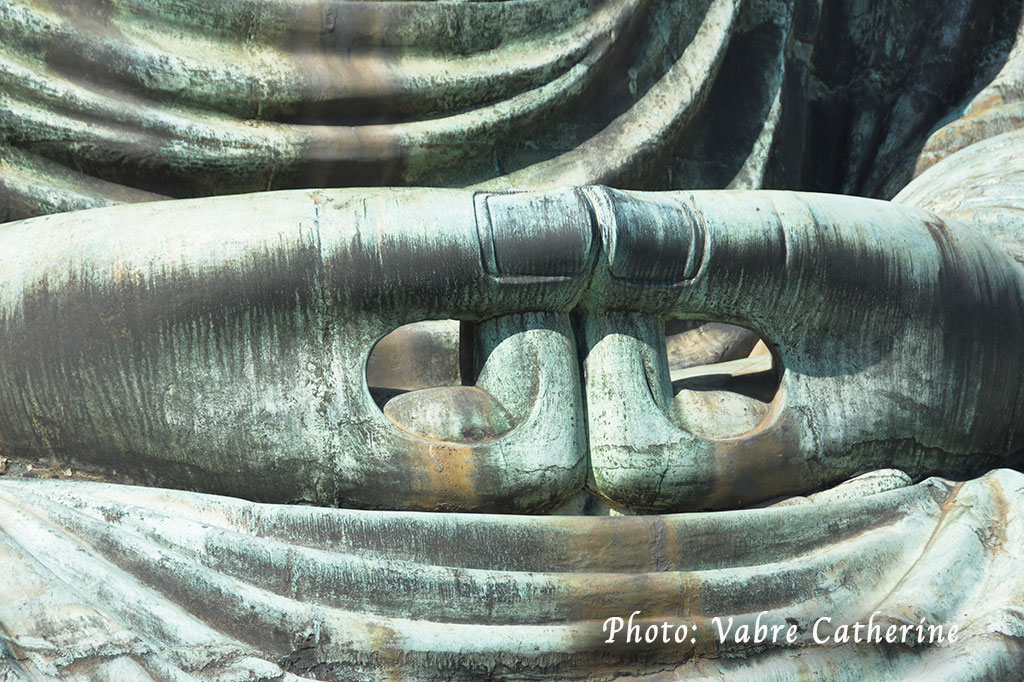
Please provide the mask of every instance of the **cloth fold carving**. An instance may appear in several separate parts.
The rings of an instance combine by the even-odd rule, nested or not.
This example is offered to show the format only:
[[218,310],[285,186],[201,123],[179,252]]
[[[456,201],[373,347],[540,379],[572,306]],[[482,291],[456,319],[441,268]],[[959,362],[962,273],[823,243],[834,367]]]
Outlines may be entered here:
[[243,2],[193,3],[123,0],[19,0],[0,4],[0,221],[120,203],[293,188],[401,185],[542,188],[575,184],[605,184],[634,189],[757,188],[766,186],[889,197],[908,180],[923,139],[991,75],[975,65],[1002,63],[1020,17],[1012,2],[965,0],[895,9],[886,3],[826,10],[815,0],[513,0],[502,2]]
[[[468,184],[575,148],[585,140],[600,148],[573,151],[563,163],[601,166],[594,178],[608,176],[653,146],[652,137],[678,134],[678,122],[692,114],[724,52],[740,1],[720,0],[685,3],[678,0],[612,0],[590,3],[573,0],[559,2],[377,3],[261,3],[255,12],[245,3],[229,3],[190,14],[160,4],[140,8],[129,2],[86,2],[65,15],[47,3],[27,2],[0,8],[0,148],[7,165],[6,190],[30,202],[63,195],[62,210],[153,198],[151,193],[190,196],[293,187],[395,184],[442,184]],[[515,149],[522,139],[537,138],[544,123],[573,110],[600,109],[556,143],[534,141],[525,154]],[[629,80],[610,90],[601,83],[622,80],[618,71],[629,71]],[[673,16],[668,31],[654,25]]]
[[[859,680],[869,667],[875,680],[926,678],[939,665],[946,679],[1005,679],[1024,662],[1024,580],[1019,569],[1024,541],[1024,475],[1004,469],[962,484],[933,478],[909,487],[843,500],[738,511],[637,517],[560,517],[382,512],[249,503],[237,499],[170,490],[51,480],[0,481],[0,632],[14,679],[385,679],[464,679],[486,675],[544,675],[567,679],[608,679],[625,674],[651,679],[689,679],[726,671],[735,679],[783,679],[828,671],[829,680]],[[690,643],[626,644],[624,631],[609,645],[605,620],[634,613],[642,634],[650,623],[689,624],[694,636]],[[834,644],[837,627],[874,618],[883,632],[891,625],[913,627],[907,643]],[[798,625],[799,640],[791,645],[735,641],[741,624],[753,629],[760,623]],[[928,625],[958,626],[957,642],[927,643]],[[915,639],[923,618],[925,643]]]

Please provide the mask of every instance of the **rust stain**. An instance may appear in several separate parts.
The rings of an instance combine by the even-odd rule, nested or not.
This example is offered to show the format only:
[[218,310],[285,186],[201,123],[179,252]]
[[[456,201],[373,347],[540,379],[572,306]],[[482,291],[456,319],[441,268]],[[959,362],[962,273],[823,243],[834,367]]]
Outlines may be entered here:
[[986,112],[991,109],[1001,106],[1006,103],[1000,92],[993,91],[973,101],[969,111],[962,119],[968,119],[976,117]]
[[428,443],[424,446],[420,463],[418,479],[421,485],[420,504],[425,509],[465,508],[474,504],[478,497],[477,469],[474,459],[474,450],[473,446],[454,443]]
[[397,679],[403,679],[401,675],[401,662],[405,654],[403,643],[403,639],[399,633],[390,627],[374,623],[369,625],[369,635],[368,639],[369,649],[378,660],[377,663],[385,666],[385,673],[388,680]]
[[709,441],[714,449],[716,476],[714,488],[705,501],[708,506],[729,506],[755,503],[779,495],[799,492],[812,480],[802,454],[798,429],[791,416],[781,409],[778,396],[763,421],[751,431],[738,438]]

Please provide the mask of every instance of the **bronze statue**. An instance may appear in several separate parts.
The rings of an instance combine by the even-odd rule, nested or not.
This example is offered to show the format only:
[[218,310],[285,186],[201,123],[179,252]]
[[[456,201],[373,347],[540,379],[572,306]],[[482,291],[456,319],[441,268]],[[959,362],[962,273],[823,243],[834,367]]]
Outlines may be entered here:
[[[18,0],[0,8],[0,220],[0,357],[0,668],[14,679],[702,679],[865,679],[1012,679],[1024,669],[1022,467],[1024,80],[1020,2],[955,1],[938,8],[743,0],[577,3],[138,3],[131,0]],[[405,348],[421,348],[422,366],[381,367]]]

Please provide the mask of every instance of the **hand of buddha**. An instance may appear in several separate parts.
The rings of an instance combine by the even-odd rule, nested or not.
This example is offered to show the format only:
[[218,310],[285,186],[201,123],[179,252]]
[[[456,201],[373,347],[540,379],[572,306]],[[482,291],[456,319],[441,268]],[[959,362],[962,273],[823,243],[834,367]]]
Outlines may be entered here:
[[[981,234],[923,211],[876,200],[784,192],[709,192],[644,194],[591,189],[605,248],[584,302],[585,374],[592,489],[611,503],[642,510],[679,510],[738,506],[816,490],[871,468],[898,467],[913,476],[966,474],[1019,461],[1024,445],[1021,402],[1024,371],[1024,271]],[[674,390],[664,358],[664,319],[704,319],[741,325],[758,332],[770,347],[778,374],[777,390],[756,410],[744,409],[752,400],[717,392],[723,410],[694,416],[694,391]]]

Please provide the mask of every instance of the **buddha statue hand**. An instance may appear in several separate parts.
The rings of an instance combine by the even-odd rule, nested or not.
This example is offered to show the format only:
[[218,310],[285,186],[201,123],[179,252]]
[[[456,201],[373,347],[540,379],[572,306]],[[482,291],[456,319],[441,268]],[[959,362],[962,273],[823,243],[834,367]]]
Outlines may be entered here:
[[[728,507],[814,490],[866,469],[894,465],[913,475],[965,473],[1004,463],[1019,452],[1023,313],[1020,267],[983,237],[921,210],[865,199],[778,192],[635,193],[590,187],[545,192],[489,193],[460,190],[378,189],[286,192],[134,205],[50,216],[5,225],[1,237],[0,290],[0,450],[17,458],[130,474],[132,480],[274,502],[297,501],[355,507],[524,513],[552,510],[588,487],[612,505],[643,511]],[[673,318],[720,321],[752,328],[770,345],[779,383],[760,401],[720,392],[707,395],[673,379],[664,351],[664,322]],[[367,387],[367,359],[378,340],[408,322],[448,319],[464,322],[465,385],[411,390],[379,409]]]
[[[736,506],[816,490],[870,468],[897,467],[916,477],[930,474],[963,475],[1019,461],[1022,448],[1021,378],[1024,374],[1024,286],[1020,266],[981,235],[927,212],[877,200],[790,192],[631,193],[589,188],[604,249],[581,305],[586,352],[585,375],[591,464],[590,487],[610,503],[642,510],[682,510]],[[713,320],[741,325],[759,333],[772,349],[778,388],[761,402],[718,392],[720,412],[710,415],[698,392],[674,388],[664,358],[664,320],[671,318]]]

